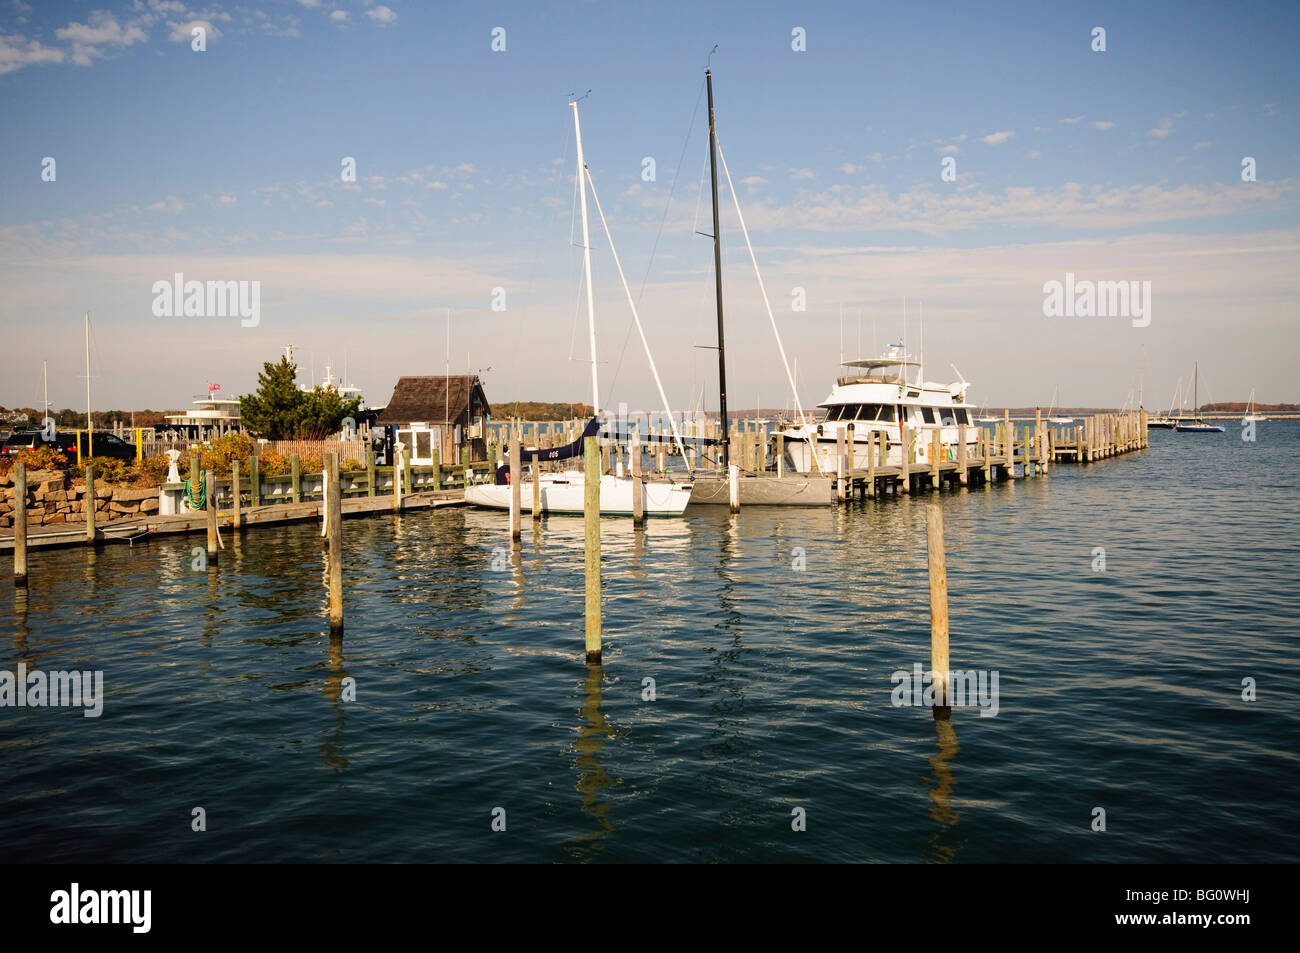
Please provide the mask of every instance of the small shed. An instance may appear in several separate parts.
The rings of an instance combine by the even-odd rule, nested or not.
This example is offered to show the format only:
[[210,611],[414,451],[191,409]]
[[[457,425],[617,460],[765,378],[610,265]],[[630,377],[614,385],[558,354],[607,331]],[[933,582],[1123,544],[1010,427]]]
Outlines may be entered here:
[[[401,430],[432,431],[432,445],[438,447],[442,462],[459,461],[463,447],[469,447],[472,460],[479,461],[487,459],[486,425],[490,417],[490,407],[478,375],[438,375],[434,376],[401,376],[397,382],[389,402],[376,420],[377,426],[394,426]],[[426,440],[416,440],[413,445],[418,449],[412,463],[425,460]],[[413,442],[403,439],[409,446]]]

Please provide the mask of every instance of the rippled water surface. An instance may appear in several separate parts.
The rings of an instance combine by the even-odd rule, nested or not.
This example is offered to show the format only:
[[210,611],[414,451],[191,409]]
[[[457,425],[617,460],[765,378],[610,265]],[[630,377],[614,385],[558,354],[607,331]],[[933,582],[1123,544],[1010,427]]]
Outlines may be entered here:
[[[891,673],[930,659],[924,497],[819,509],[705,509],[634,532],[628,520],[604,519],[605,666],[583,665],[582,520],[552,517],[511,556],[502,514],[454,508],[345,522],[346,637],[333,647],[325,629],[322,546],[317,525],[246,531],[207,572],[190,568],[197,536],[32,553],[29,593],[15,592],[6,556],[0,590],[0,670],[103,670],[106,698],[100,719],[59,708],[0,708],[0,859],[7,861],[1106,861],[1296,861],[1298,615],[1300,422],[1268,422],[1248,444],[1234,422],[1222,436],[1153,432],[1151,450],[1082,467],[1059,465],[1049,477],[939,495],[946,519],[953,667],[999,672],[997,717],[957,708],[945,724],[924,709],[891,705]],[[206,810],[207,832],[191,831],[193,808]],[[1094,807],[1106,809],[1107,831],[1091,830]],[[806,809],[807,831],[792,831],[793,808]],[[491,830],[495,807],[506,809],[506,831]],[[1244,678],[1256,680],[1258,700],[1242,700]],[[355,701],[340,700],[344,679],[355,679]],[[1093,571],[1095,547],[1105,547],[1105,572]],[[655,700],[643,700],[644,679],[654,679]]]

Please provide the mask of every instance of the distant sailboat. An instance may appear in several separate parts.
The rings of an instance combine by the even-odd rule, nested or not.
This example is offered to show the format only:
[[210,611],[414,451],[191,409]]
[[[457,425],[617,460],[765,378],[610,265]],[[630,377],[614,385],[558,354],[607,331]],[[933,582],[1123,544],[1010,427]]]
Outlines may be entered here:
[[1259,414],[1254,411],[1254,403],[1255,389],[1252,387],[1246,411],[1242,418],[1242,424],[1260,422],[1268,419],[1267,417]]
[[1048,423],[1063,425],[1074,423],[1074,418],[1059,415],[1053,416],[1053,411],[1059,387],[1054,389],[1052,401],[1046,419]]
[[1224,427],[1207,423],[1199,418],[1199,399],[1198,390],[1199,368],[1198,362],[1194,374],[1194,411],[1193,416],[1189,418],[1180,416],[1176,422],[1175,428],[1176,432],[1203,433],[1224,432]]
[[1179,377],[1169,409],[1164,415],[1156,415],[1148,418],[1148,429],[1174,429],[1176,422],[1174,408],[1179,406],[1179,400],[1182,384],[1181,377]]

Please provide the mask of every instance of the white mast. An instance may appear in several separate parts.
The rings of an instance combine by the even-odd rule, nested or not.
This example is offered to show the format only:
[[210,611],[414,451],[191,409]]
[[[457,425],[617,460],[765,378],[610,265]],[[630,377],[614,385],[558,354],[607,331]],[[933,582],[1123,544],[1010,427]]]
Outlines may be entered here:
[[86,385],[87,421],[88,437],[88,456],[93,456],[93,420],[91,414],[90,354],[89,347],[89,313],[88,310],[85,314],[85,351]]
[[[47,361],[43,359],[43,390],[44,418],[49,417],[48,384],[48,376]],[[44,426],[44,419],[41,425]]]
[[599,399],[594,310],[586,187],[586,168],[581,139],[577,100],[570,103],[573,110],[577,156],[577,172],[581,206],[584,261],[584,268],[589,326],[589,337],[593,394],[593,412],[599,416]]

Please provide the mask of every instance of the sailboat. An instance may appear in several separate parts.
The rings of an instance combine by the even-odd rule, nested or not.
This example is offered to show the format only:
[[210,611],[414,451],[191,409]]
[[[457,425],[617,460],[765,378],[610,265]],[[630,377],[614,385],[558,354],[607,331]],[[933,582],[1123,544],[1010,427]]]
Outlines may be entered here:
[[1179,405],[1179,398],[1182,386],[1181,377],[1179,377],[1169,409],[1165,414],[1151,416],[1148,420],[1148,429],[1168,429],[1172,430],[1175,426],[1176,420],[1174,413],[1174,408]]
[[[730,422],[727,409],[726,369],[722,279],[721,232],[719,208],[718,163],[720,155],[739,221],[774,332],[798,414],[803,417],[795,384],[795,372],[791,371],[775,322],[744,222],[743,216],[718,139],[715,117],[711,69],[705,69],[709,117],[709,149],[713,226],[713,241],[719,382],[719,407],[721,430],[719,445],[723,475],[701,474],[696,476],[691,497],[692,505],[725,505],[731,502],[729,439]],[[740,505],[822,506],[832,504],[834,499],[830,478],[822,474],[814,476],[756,477],[736,471],[736,498]]]
[[1242,424],[1253,423],[1269,420],[1267,417],[1259,414],[1254,411],[1254,403],[1255,389],[1252,388],[1245,413],[1242,418]]
[[[531,472],[520,489],[524,507],[531,505],[533,480],[537,482],[541,510],[549,514],[584,514],[586,474],[581,470],[566,470],[556,473],[540,473],[539,463],[581,457],[585,438],[599,434],[600,418],[595,323],[587,196],[589,187],[599,214],[637,326],[641,328],[634,301],[624,275],[584,158],[577,102],[568,104],[572,107],[577,154],[577,191],[580,197],[584,266],[589,332],[594,416],[577,440],[565,447],[520,450],[520,464],[532,463]],[[640,486],[644,515],[680,516],[691,498],[691,481],[670,481],[643,481]],[[633,515],[636,485],[630,477],[607,474],[600,477],[599,511],[603,515]],[[466,487],[465,501],[473,505],[497,509],[510,509],[513,489],[508,482],[509,467],[507,463],[497,469],[496,482]],[[650,366],[664,403],[676,442],[681,450],[681,439],[674,417],[669,409],[652,356]],[[641,337],[649,358],[649,349],[642,331]]]
[[1224,432],[1224,427],[1208,423],[1199,418],[1199,402],[1198,389],[1199,367],[1197,362],[1194,374],[1194,412],[1192,417],[1178,417],[1174,428],[1178,432],[1201,433]]
[[1059,389],[1059,385],[1054,391],[1051,404],[1045,421],[1052,424],[1066,425],[1074,423],[1074,418],[1059,415],[1053,416],[1053,410]]

